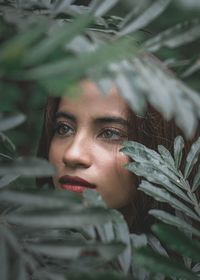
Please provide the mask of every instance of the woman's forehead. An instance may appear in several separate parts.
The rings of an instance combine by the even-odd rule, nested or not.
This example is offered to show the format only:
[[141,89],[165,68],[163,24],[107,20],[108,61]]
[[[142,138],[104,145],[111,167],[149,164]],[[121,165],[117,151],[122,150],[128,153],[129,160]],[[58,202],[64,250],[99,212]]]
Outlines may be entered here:
[[79,95],[74,97],[72,96],[66,96],[62,98],[59,104],[58,111],[62,111],[85,112],[90,111],[94,113],[101,114],[113,113],[120,115],[126,115],[128,110],[127,104],[124,100],[119,94],[116,87],[113,86],[110,90],[106,95],[101,93],[100,91],[94,83],[90,81],[85,81],[81,83],[81,91]]

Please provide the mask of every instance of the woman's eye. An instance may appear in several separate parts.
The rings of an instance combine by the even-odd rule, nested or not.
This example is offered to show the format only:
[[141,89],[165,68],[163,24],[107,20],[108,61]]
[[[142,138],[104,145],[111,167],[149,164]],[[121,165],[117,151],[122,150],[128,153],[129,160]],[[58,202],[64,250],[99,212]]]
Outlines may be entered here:
[[54,134],[56,135],[63,136],[68,136],[72,135],[74,131],[70,126],[65,123],[59,122],[61,123],[56,123],[54,130]]
[[99,135],[102,137],[106,139],[106,140],[117,141],[124,140],[126,137],[125,133],[122,132],[122,131],[115,129],[106,129]]

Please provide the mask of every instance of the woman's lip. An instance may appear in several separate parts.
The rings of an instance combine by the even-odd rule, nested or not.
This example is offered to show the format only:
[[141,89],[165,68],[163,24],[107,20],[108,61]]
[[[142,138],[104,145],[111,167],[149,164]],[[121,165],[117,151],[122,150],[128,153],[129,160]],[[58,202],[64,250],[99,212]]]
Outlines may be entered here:
[[90,183],[84,179],[76,176],[72,176],[66,175],[61,177],[60,176],[59,181],[60,187],[63,189],[72,191],[77,192],[83,192],[86,188],[90,188],[95,189],[96,187],[95,185]]
[[85,187],[78,185],[62,184],[61,184],[60,187],[61,189],[68,190],[74,192],[81,193],[88,187]]

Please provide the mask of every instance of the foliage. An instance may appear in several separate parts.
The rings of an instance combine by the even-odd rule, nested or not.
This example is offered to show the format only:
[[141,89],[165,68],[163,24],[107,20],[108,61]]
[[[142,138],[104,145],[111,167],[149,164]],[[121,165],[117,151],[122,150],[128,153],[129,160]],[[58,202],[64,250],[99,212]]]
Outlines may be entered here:
[[[170,153],[164,146],[158,145],[158,152],[150,149],[139,143],[132,141],[126,142],[122,151],[134,161],[126,165],[127,169],[144,178],[139,186],[139,190],[143,191],[157,200],[169,204],[174,211],[170,213],[159,209],[151,209],[149,213],[166,224],[154,225],[152,230],[166,246],[182,256],[185,263],[185,265],[174,260],[170,260],[168,255],[156,253],[148,248],[140,248],[136,253],[135,262],[144,265],[149,270],[155,273],[163,273],[167,276],[172,276],[182,277],[188,279],[200,279],[191,271],[200,272],[196,269],[199,265],[199,251],[200,241],[199,243],[200,232],[198,227],[200,220],[200,206],[199,195],[197,194],[200,183],[199,176],[199,166],[196,166],[200,151],[200,137],[193,144],[185,160],[184,172],[180,171],[181,162],[183,159],[182,151],[184,147],[184,142],[183,137],[179,136],[175,139],[174,146],[173,157]],[[190,185],[188,178],[195,167],[197,170],[193,180]]]
[[[128,11],[124,17],[117,16],[114,12],[121,3],[117,0],[107,1],[92,0],[87,6],[80,6],[71,1],[64,0],[52,1],[27,0],[13,1],[0,1],[0,78],[1,110],[5,112],[0,114],[0,199],[1,203],[0,236],[1,279],[83,279],[125,279],[162,279],[166,276],[176,279],[199,279],[199,238],[200,202],[196,194],[200,183],[199,166],[194,170],[200,151],[200,138],[195,142],[187,156],[183,173],[179,167],[184,164],[182,157],[184,143],[181,137],[175,139],[173,156],[162,146],[158,146],[158,152],[149,149],[138,143],[132,142],[125,143],[123,152],[135,160],[126,167],[144,179],[139,188],[156,199],[169,204],[175,211],[170,213],[157,209],[150,210],[150,214],[161,220],[164,224],[154,225],[152,230],[156,236],[129,234],[127,225],[120,213],[105,206],[100,196],[93,192],[85,192],[83,201],[78,195],[49,189],[39,190],[32,181],[18,181],[22,177],[52,175],[55,171],[48,162],[34,157],[18,156],[18,151],[9,134],[11,130],[25,121],[25,115],[18,112],[20,107],[26,111],[22,101],[26,97],[28,110],[42,104],[47,95],[74,94],[79,80],[84,77],[94,80],[104,93],[115,83],[134,111],[138,114],[144,114],[148,102],[160,112],[168,120],[174,118],[178,126],[183,129],[187,138],[194,134],[200,115],[200,97],[198,93],[180,80],[149,52],[159,53],[164,48],[174,49],[199,38],[199,19],[194,19],[169,27],[152,38],[146,39],[145,33],[140,31],[154,21],[167,7],[171,1],[127,1]],[[182,73],[183,78],[199,70],[198,57],[192,57]],[[180,262],[170,259],[169,249],[180,257]],[[30,124],[28,132],[23,133],[26,142],[32,128]],[[188,179],[192,171],[195,175],[190,185]]]

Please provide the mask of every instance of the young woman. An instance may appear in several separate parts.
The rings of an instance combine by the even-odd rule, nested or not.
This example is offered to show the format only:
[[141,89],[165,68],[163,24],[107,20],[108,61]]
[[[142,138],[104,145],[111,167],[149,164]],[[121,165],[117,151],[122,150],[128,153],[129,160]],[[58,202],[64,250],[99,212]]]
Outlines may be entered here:
[[132,112],[126,102],[119,94],[117,90],[114,86],[106,96],[101,93],[93,82],[86,80],[81,83],[81,92],[79,96],[75,97],[49,98],[47,104],[42,135],[40,140],[38,156],[46,158],[57,168],[57,174],[52,178],[44,179],[43,182],[48,182],[56,188],[64,189],[75,192],[82,192],[88,188],[95,190],[100,193],[102,197],[108,206],[120,210],[123,214],[129,225],[131,231],[138,232],[143,232],[148,231],[152,220],[146,215],[151,205],[152,207],[153,200],[141,192],[137,191],[137,187],[140,179],[123,167],[130,159],[120,151],[124,140],[135,140],[155,150],[158,144],[162,144],[170,150],[171,150],[175,136],[180,133],[173,122],[167,122],[156,112],[151,107],[144,117],[137,116]]

